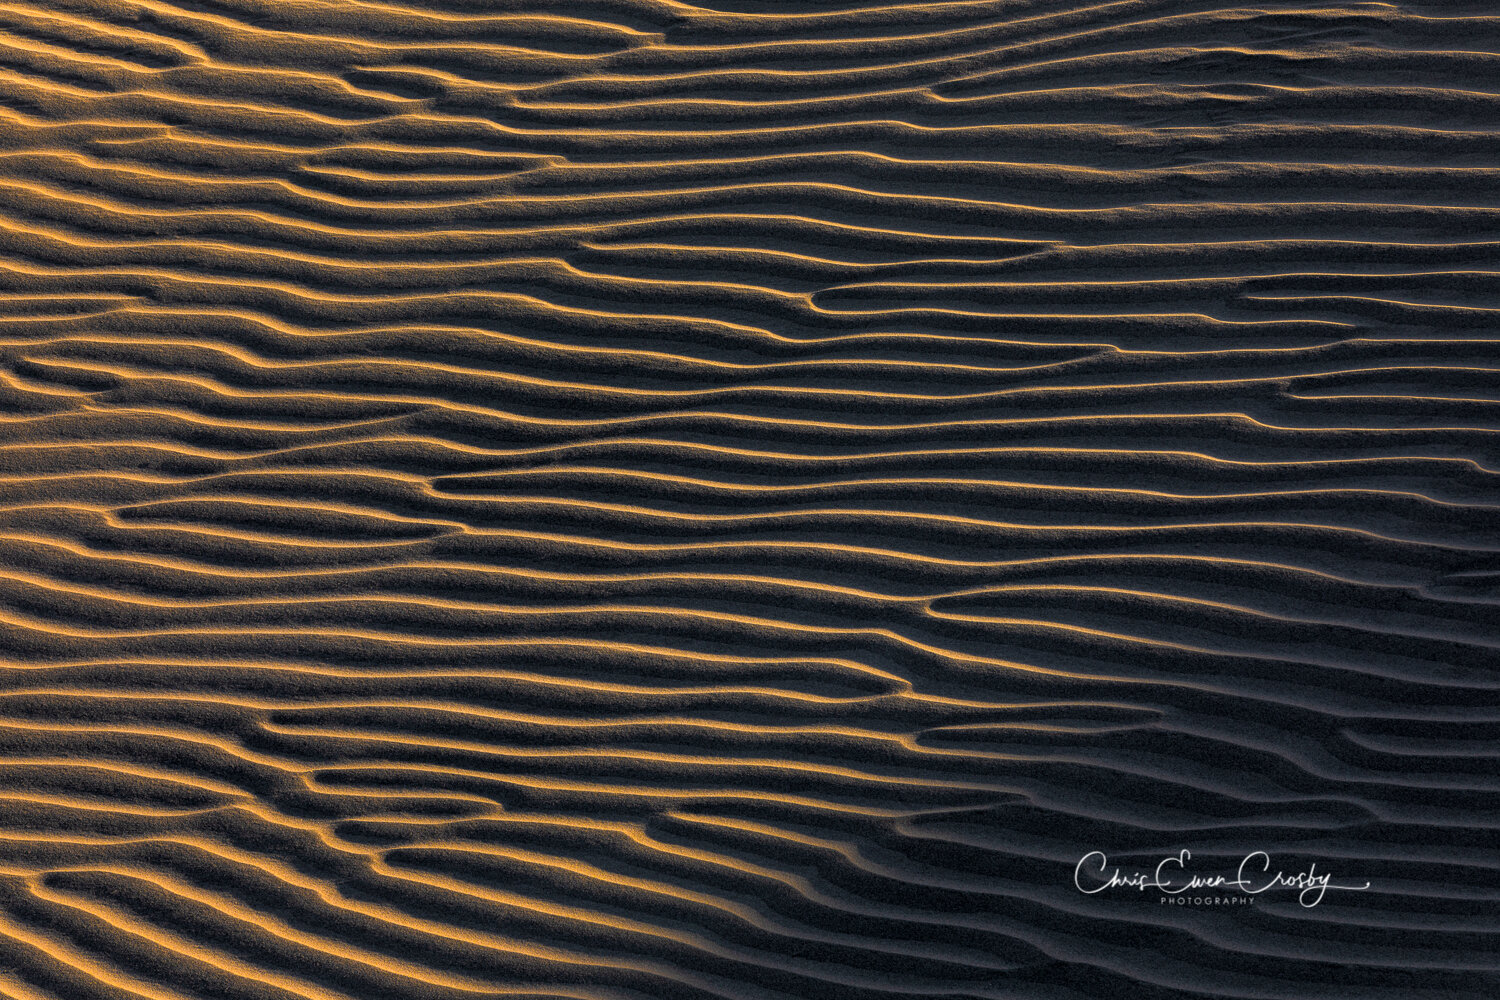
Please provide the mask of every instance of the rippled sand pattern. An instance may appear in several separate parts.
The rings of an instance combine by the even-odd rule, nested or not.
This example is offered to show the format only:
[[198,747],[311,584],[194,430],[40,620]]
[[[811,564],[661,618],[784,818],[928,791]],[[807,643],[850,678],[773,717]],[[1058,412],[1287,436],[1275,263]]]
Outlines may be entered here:
[[[727,0],[719,10],[661,0],[55,0],[0,4],[0,996],[11,998],[774,1000],[1500,997],[1497,372],[1500,368],[1500,22],[1480,3],[925,2],[846,6]],[[1304,907],[1288,892],[1235,908],[1160,905],[1155,893],[1079,893],[1072,869],[1085,850],[1144,863],[1183,850],[1222,868],[1255,850],[1373,887]]]

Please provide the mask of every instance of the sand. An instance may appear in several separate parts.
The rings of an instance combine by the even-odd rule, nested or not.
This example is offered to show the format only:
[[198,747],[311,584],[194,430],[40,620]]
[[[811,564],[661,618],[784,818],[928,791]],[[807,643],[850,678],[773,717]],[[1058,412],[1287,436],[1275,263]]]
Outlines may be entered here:
[[[1467,1000],[1500,995],[1496,916],[1500,383],[1500,22],[1483,3],[898,2],[865,6],[729,0],[709,8],[663,0],[38,0],[0,4],[0,991],[12,1000],[462,1000],[900,1000]],[[1284,890],[1241,904],[1163,903],[1161,891],[1079,891],[1074,866],[1091,850],[1133,869],[1185,850],[1195,870],[1231,871],[1251,851],[1369,886],[1306,905]]]

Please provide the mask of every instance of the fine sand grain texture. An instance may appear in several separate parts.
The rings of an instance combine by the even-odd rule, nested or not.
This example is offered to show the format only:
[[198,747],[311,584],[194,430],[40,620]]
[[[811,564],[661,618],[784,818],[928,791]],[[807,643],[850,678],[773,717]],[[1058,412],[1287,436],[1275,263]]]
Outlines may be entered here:
[[[1500,21],[1487,3],[960,0],[929,2],[587,0],[34,0],[0,3],[0,992],[8,1000],[1483,1000],[1500,994]],[[1092,850],[1126,871],[1231,874],[1253,852],[1344,885],[1309,905],[1294,891],[1079,889],[1074,868]]]

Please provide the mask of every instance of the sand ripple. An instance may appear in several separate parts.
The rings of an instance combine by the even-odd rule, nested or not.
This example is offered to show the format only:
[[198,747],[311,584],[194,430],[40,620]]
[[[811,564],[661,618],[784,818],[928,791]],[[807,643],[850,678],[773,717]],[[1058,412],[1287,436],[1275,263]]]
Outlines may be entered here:
[[[825,8],[734,0],[714,9],[664,1],[55,0],[0,4],[0,805],[0,996],[21,1000],[88,998],[723,998],[1476,998],[1500,994],[1496,944],[1500,603],[1500,132],[1500,22],[1481,4],[911,3]],[[1185,849],[1224,866],[1256,849],[1374,885],[1306,909],[1286,895],[1223,911],[1075,891],[1072,866],[1089,849],[1144,862]]]

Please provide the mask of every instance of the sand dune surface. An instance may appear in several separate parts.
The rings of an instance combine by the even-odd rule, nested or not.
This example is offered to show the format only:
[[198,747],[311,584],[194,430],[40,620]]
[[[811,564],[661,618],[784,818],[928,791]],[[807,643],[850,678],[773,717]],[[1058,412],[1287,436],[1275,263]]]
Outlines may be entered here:
[[[1487,4],[990,0],[829,4],[652,0],[31,0],[0,5],[0,996],[15,1000],[460,1000],[477,997],[591,1000],[1092,1000],[1466,1000],[1498,995],[1500,622],[1500,20]],[[1080,892],[1073,876],[1086,851],[1146,868],[1185,849],[1203,870],[1230,870],[1251,851],[1367,886],[1303,905],[1295,892],[1266,892],[1247,905],[1167,904],[1151,891]]]

